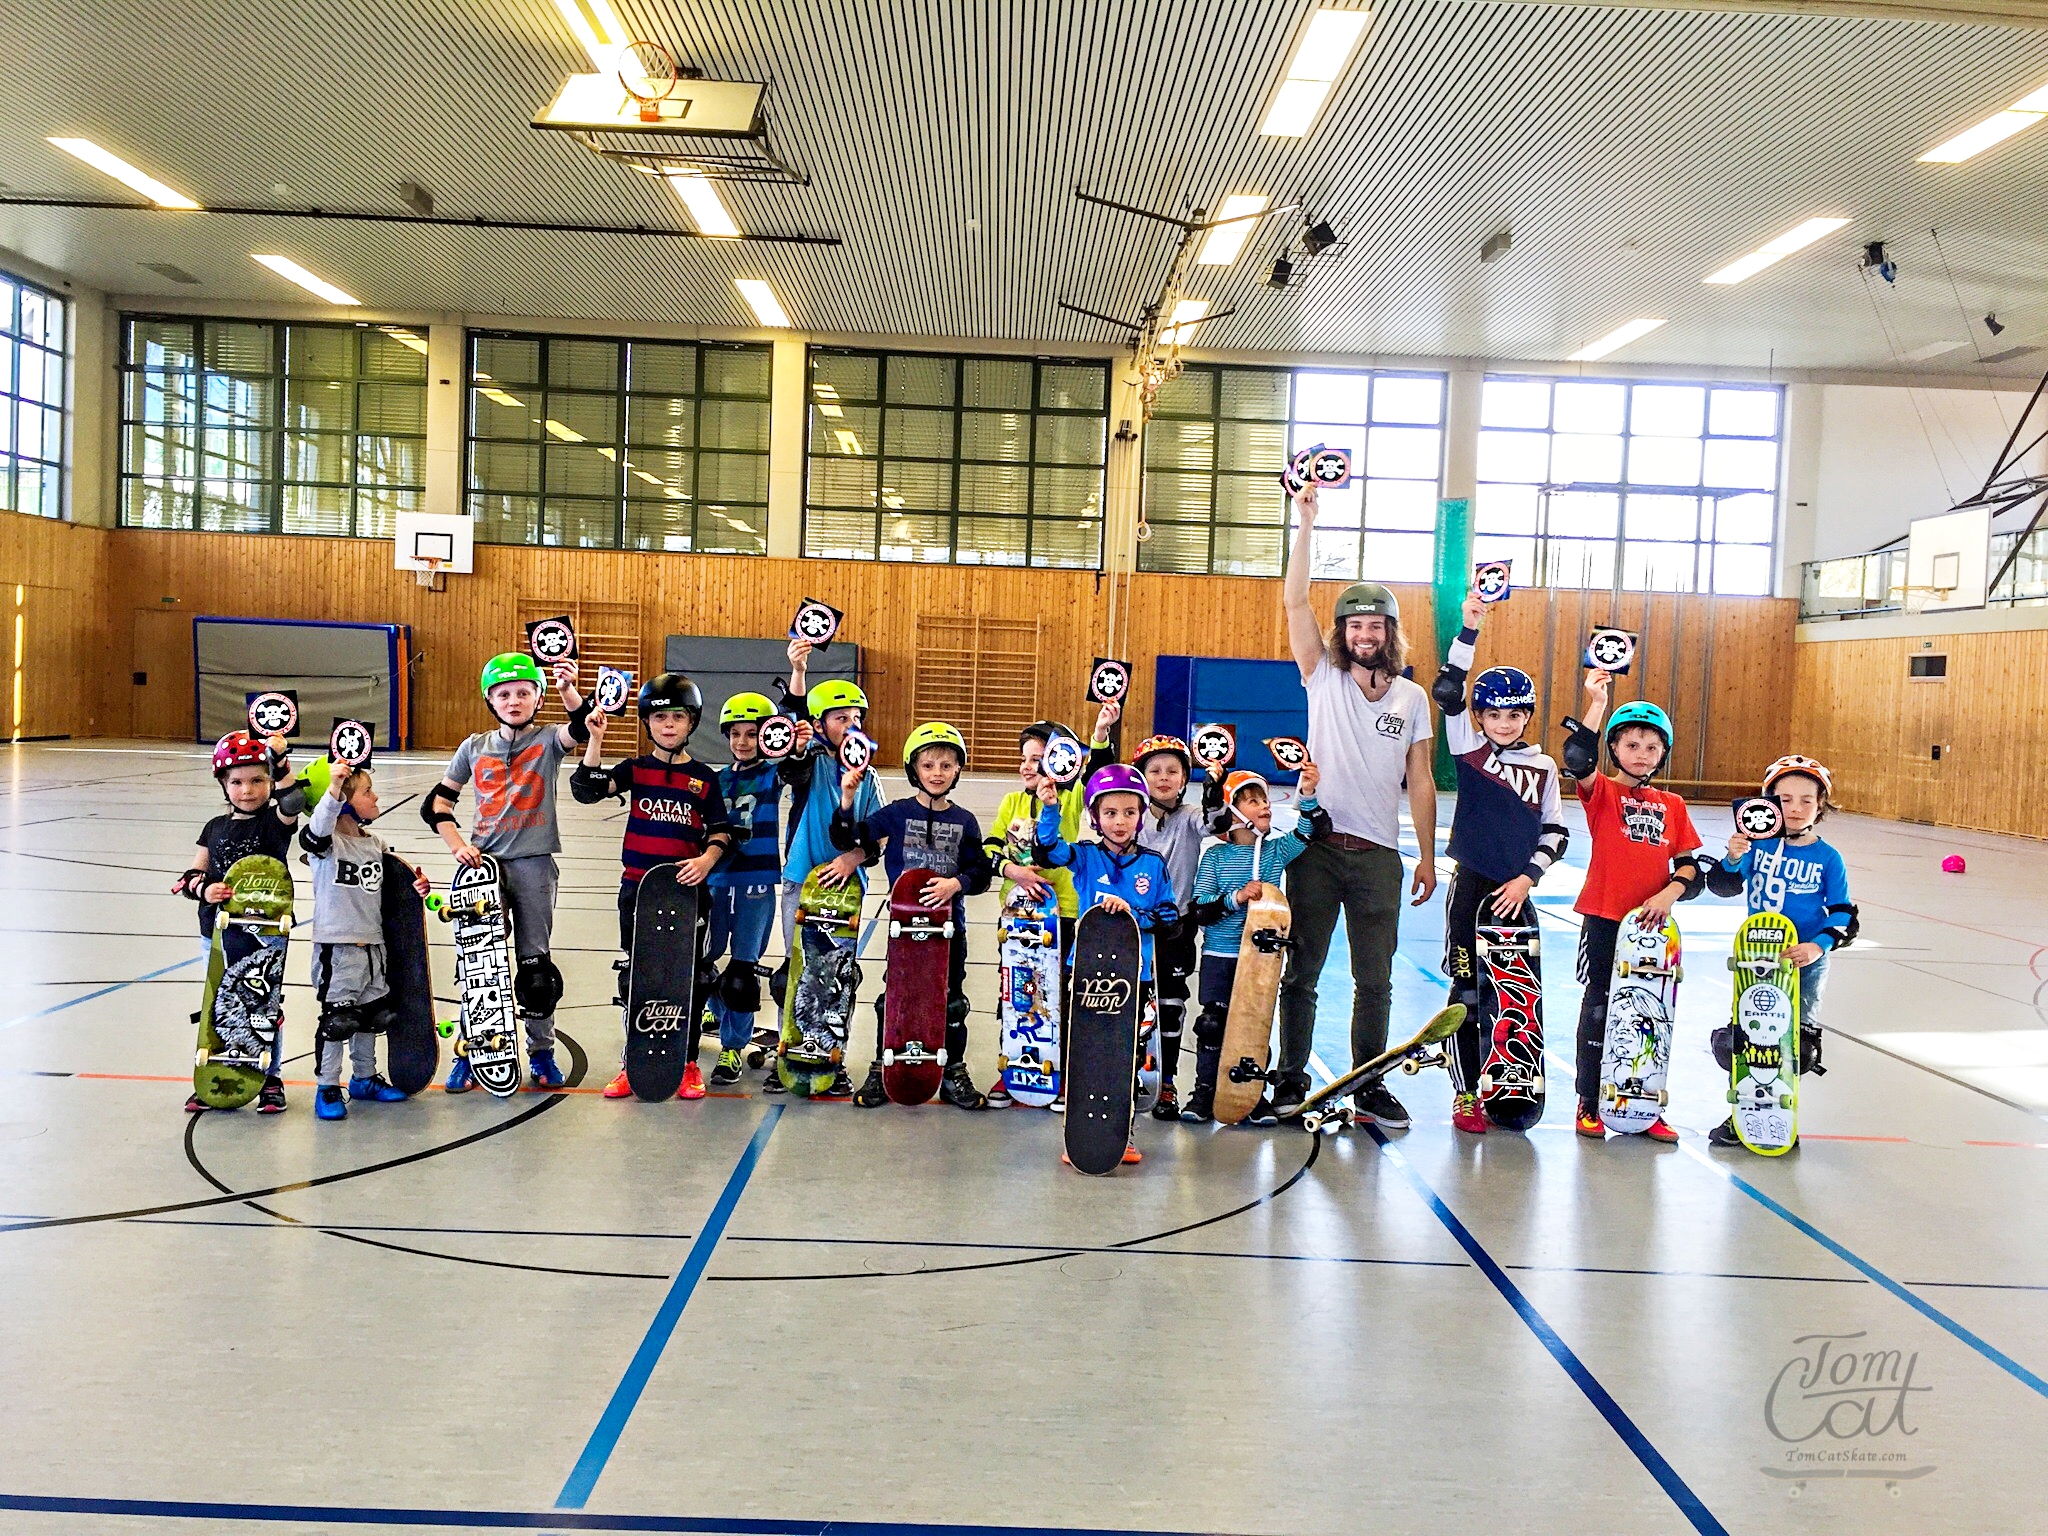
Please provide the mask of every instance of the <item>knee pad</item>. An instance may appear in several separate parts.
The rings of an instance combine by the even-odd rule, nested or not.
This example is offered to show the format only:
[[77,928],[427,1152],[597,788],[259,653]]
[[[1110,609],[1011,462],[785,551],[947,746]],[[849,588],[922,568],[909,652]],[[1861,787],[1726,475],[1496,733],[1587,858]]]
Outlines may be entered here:
[[946,1007],[946,1021],[949,1025],[964,1023],[970,1013],[970,1004],[964,996],[949,998]]
[[1224,1035],[1227,1018],[1227,1005],[1210,1005],[1203,1008],[1196,1021],[1194,1033],[1198,1044],[1208,1047],[1219,1047]]
[[717,995],[726,1008],[736,1014],[750,1014],[759,1011],[761,1003],[760,971],[753,963],[731,960],[717,981]]
[[1160,1027],[1163,1033],[1177,1036],[1182,1032],[1187,1002],[1184,998],[1161,997],[1158,1004]]
[[1722,1025],[1713,1030],[1710,1037],[1711,1048],[1715,1059],[1724,1071],[1732,1071],[1734,1042],[1734,1030],[1732,1025]]
[[1822,1063],[1822,1048],[1823,1028],[1818,1025],[1807,1025],[1802,1023],[1799,1028],[1799,1070],[1802,1075],[1824,1076],[1826,1070]]
[[612,1001],[616,1005],[622,1007],[626,1006],[629,993],[630,975],[630,961],[623,957],[612,962],[615,973],[615,995]]
[[322,1010],[317,1028],[317,1038],[322,1041],[344,1041],[365,1029],[364,1022],[355,1008],[344,1006],[325,1006]]
[[517,963],[514,982],[514,998],[521,1012],[528,1016],[543,1018],[551,1015],[563,995],[564,985],[562,975],[547,953],[520,958]]
[[768,974],[768,989],[775,1006],[779,1010],[785,1007],[789,967],[786,960]]
[[397,1025],[399,1021],[397,1010],[387,1002],[380,1001],[367,1015],[361,1027],[361,1032],[377,1035],[389,1034]]

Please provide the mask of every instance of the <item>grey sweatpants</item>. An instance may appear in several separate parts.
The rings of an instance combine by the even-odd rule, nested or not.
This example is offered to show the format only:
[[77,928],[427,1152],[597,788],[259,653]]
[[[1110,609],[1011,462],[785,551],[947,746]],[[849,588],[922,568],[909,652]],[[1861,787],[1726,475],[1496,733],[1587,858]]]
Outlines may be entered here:
[[[551,855],[499,860],[504,897],[512,919],[515,961],[548,954],[551,948],[552,922],[559,881],[557,863]],[[521,1011],[529,1051],[553,1048],[555,1039],[555,1024],[552,1009],[544,1017]]]
[[[385,966],[385,946],[378,944],[318,943],[314,947],[313,978],[318,1000],[325,1007],[355,1008],[381,1001],[390,995]],[[322,1087],[339,1086],[344,1043],[347,1047],[352,1077],[371,1077],[376,1071],[376,1035],[363,1030],[343,1041],[320,1038],[317,1042],[316,1082]]]

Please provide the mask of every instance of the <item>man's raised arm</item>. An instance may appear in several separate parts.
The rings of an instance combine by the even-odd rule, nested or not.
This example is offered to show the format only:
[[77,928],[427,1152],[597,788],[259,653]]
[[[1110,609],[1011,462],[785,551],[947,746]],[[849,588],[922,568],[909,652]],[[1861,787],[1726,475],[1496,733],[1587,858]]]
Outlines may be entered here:
[[1314,519],[1317,511],[1317,489],[1312,483],[1295,497],[1297,526],[1282,591],[1291,651],[1305,683],[1311,675],[1323,654],[1323,637],[1310,603],[1310,554]]

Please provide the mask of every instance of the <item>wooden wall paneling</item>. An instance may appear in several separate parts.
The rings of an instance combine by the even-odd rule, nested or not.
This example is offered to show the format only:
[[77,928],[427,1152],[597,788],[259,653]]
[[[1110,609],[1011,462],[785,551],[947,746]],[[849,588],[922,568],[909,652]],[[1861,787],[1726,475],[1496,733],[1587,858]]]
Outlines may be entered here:
[[110,655],[126,654],[128,636],[107,634],[111,621],[103,602],[108,553],[105,530],[13,512],[0,512],[0,612],[9,618],[4,650],[8,663],[7,696],[0,704],[0,719],[11,734],[17,725],[13,698],[14,642],[12,616],[19,611],[22,621],[20,735],[108,734],[126,729],[126,696],[121,693],[118,717],[107,719],[107,662]]

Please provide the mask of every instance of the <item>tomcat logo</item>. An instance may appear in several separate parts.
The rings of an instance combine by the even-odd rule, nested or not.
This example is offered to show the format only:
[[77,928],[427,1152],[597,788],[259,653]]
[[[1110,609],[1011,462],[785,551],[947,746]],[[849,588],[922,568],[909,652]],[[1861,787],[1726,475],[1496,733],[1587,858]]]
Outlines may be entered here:
[[1075,1002],[1077,1007],[1093,1012],[1112,1012],[1120,1010],[1128,1004],[1132,995],[1132,983],[1125,977],[1080,977],[1075,979]]
[[644,1004],[635,1016],[634,1027],[637,1032],[648,1034],[677,1032],[684,1027],[688,1011],[681,1005],[664,999]]

